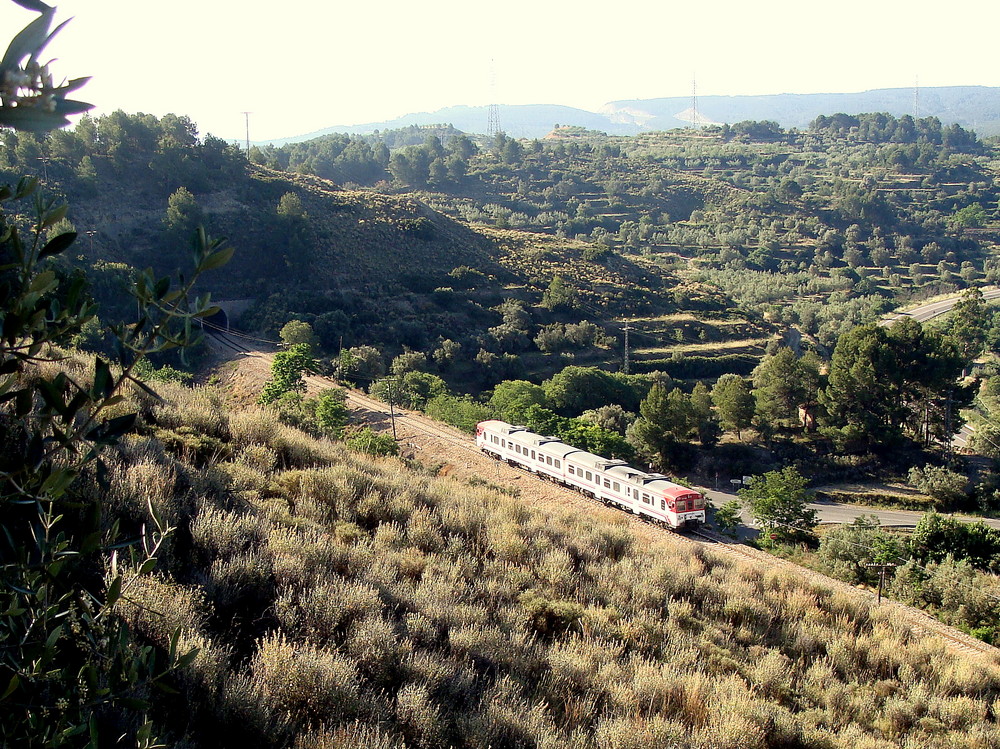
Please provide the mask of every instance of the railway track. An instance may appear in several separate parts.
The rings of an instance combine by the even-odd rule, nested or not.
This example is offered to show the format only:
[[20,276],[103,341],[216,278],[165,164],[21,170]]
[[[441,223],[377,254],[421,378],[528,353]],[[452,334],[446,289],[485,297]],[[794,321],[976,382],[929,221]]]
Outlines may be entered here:
[[[494,477],[502,485],[531,487],[531,498],[535,504],[578,508],[594,515],[597,507],[601,508],[597,514],[628,524],[638,536],[686,545],[693,544],[727,557],[772,567],[781,566],[829,587],[875,600],[875,593],[848,584],[746,545],[733,542],[705,528],[676,532],[656,525],[632,513],[610,508],[603,502],[520,467],[485,456],[468,436],[452,428],[440,425],[415,412],[395,410],[398,440],[418,454],[436,447],[438,455],[444,455],[450,465],[461,465],[471,476]],[[882,605],[889,607],[917,633],[929,633],[944,639],[952,649],[967,655],[998,660],[1000,650],[940,622],[921,610],[890,600],[883,600]],[[209,329],[210,335],[217,345],[229,352],[270,361],[272,355],[229,333]],[[347,389],[347,401],[351,407],[385,419],[390,419],[390,411],[385,403],[353,389]],[[318,375],[307,375],[307,385],[317,389],[340,386],[335,380]]]
[[[867,597],[871,600],[877,600],[876,594],[869,590],[856,587],[746,545],[733,542],[711,531],[701,529],[687,533],[691,536],[696,537],[723,554],[784,567],[830,587]],[[931,633],[948,641],[952,648],[967,654],[985,656],[995,659],[1000,655],[1000,650],[939,621],[925,612],[890,599],[883,599],[881,605],[893,610],[903,618],[915,633]]]

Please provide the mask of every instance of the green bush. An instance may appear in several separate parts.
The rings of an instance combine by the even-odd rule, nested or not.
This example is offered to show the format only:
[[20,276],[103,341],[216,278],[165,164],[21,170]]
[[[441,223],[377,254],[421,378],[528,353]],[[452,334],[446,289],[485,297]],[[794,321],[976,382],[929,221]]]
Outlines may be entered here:
[[389,456],[398,455],[399,447],[395,440],[389,435],[380,434],[375,432],[369,427],[364,427],[347,437],[346,443],[350,448],[372,456]]

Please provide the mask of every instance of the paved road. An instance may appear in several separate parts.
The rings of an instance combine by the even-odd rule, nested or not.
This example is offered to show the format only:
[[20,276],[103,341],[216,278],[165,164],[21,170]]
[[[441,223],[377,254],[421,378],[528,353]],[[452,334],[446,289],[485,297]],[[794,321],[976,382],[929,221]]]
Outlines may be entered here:
[[[907,311],[888,315],[879,324],[887,327],[896,321],[905,317],[909,317],[920,322],[924,322],[946,313],[951,310],[962,297],[962,294],[957,294],[950,297],[925,304]],[[962,450],[968,448],[975,429],[966,423],[954,436],[952,440],[952,445],[955,449]],[[983,296],[987,300],[1000,299],[1000,288],[994,287],[982,287]]]
[[[894,313],[883,319],[881,325],[890,325],[898,319],[905,317],[910,317],[921,323],[950,311],[964,294],[957,294],[947,298],[928,303],[904,312]],[[982,290],[984,298],[988,300],[995,299],[1000,299],[1000,288],[992,287],[984,287]]]
[[[817,511],[818,517],[821,523],[843,524],[852,522],[861,515],[874,515],[878,517],[881,524],[886,526],[907,527],[915,527],[922,516],[923,512],[904,510],[896,510],[858,505],[822,501],[809,503],[808,507]],[[736,494],[705,489],[705,493],[717,507],[727,502],[738,498]],[[986,519],[975,517],[957,515],[958,519],[968,522],[982,520],[991,527],[1000,529],[1000,519]],[[743,517],[744,523],[749,523],[751,518],[744,510]]]

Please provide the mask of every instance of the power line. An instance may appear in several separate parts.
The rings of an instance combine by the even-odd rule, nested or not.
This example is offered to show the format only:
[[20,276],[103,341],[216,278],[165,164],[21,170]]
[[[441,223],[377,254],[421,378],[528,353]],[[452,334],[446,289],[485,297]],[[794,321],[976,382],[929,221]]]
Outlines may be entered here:
[[[895,554],[892,558],[905,565],[909,564],[912,567],[922,571],[929,575],[933,575],[933,571],[927,567],[918,563],[911,557],[907,558]],[[845,539],[841,539],[842,542],[850,546],[863,549],[870,552],[874,555],[880,553],[874,548],[869,546]],[[795,531],[801,531],[801,528],[785,523],[778,521],[766,521],[771,525],[783,527]],[[971,590],[981,590],[973,583],[967,583],[959,582],[958,585],[964,585]],[[1000,602],[1000,597],[984,591],[983,595]],[[864,530],[852,525],[845,525],[842,527],[854,530]],[[882,529],[881,524],[875,529]]]
[[288,345],[283,342],[270,340],[257,337],[231,329],[225,329],[206,320],[201,321],[202,326],[222,333],[247,340],[265,343],[273,345],[283,346]]

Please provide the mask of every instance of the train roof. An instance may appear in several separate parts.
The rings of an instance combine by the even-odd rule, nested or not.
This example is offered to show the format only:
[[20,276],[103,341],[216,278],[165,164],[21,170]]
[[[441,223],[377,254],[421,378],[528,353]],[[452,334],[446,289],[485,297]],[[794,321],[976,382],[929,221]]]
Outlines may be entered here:
[[571,460],[575,463],[588,467],[594,470],[605,471],[612,467],[623,466],[628,466],[625,461],[610,459],[581,450],[572,455]]
[[551,442],[547,442],[539,445],[539,449],[543,451],[550,456],[557,457],[564,459],[572,453],[577,453],[582,452],[577,448],[557,440]]
[[498,420],[480,422],[479,426],[497,433],[505,435],[522,445],[543,448],[548,455],[563,457],[570,453],[579,451],[579,449],[566,444],[561,441],[556,437],[537,434],[522,426],[514,426]]
[[610,467],[605,471],[610,475],[612,475],[626,481],[635,482],[641,481],[643,477],[650,475],[645,472],[626,464],[619,464]]
[[644,483],[644,488],[648,488],[651,493],[661,493],[667,496],[677,498],[683,496],[692,494],[701,496],[700,492],[694,489],[672,482],[665,476]]
[[527,428],[523,426],[515,426],[499,420],[487,420],[480,423],[476,426],[503,434],[510,434],[516,432],[528,432]]

